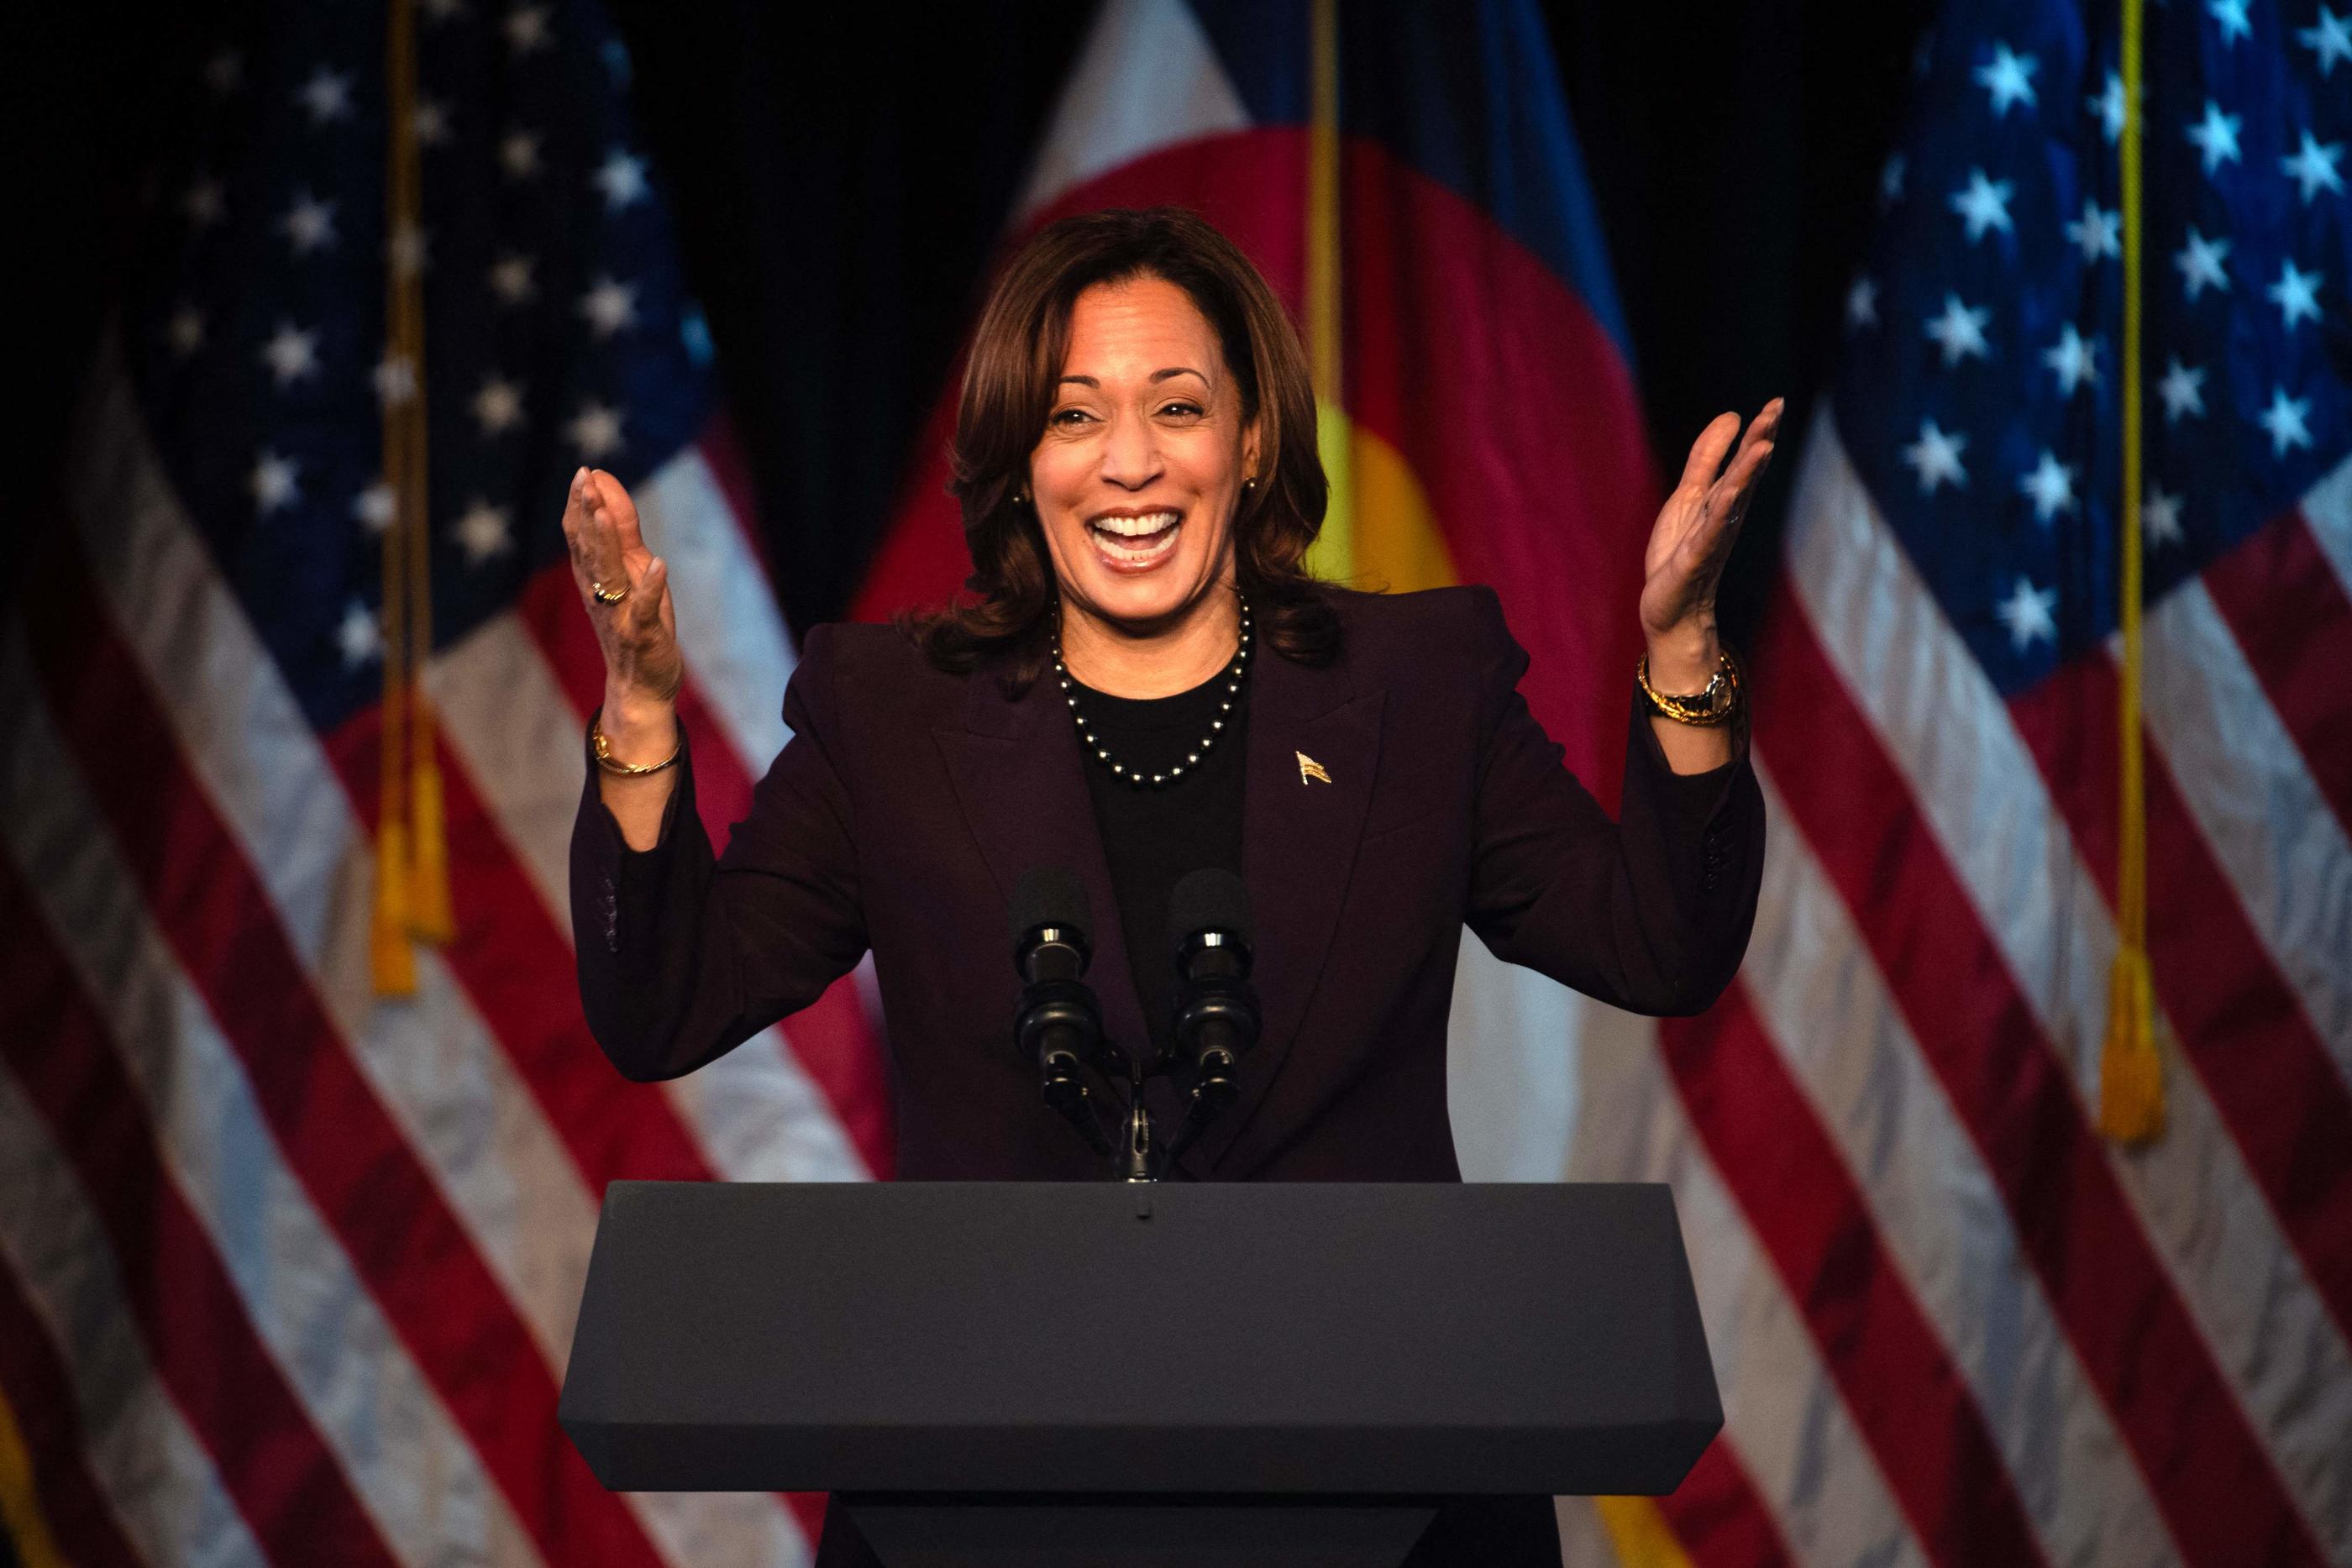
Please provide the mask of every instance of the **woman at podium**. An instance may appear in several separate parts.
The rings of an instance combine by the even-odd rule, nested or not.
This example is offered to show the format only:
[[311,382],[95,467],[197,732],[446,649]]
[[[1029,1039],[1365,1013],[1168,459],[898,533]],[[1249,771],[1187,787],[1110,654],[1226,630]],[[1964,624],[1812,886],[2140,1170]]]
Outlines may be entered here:
[[[1303,567],[1327,507],[1307,364],[1296,331],[1251,262],[1201,218],[1169,209],[1081,214],[1043,229],[1005,267],[978,325],[958,408],[952,480],[971,560],[971,600],[900,625],[815,627],[782,700],[791,737],[717,855],[695,810],[691,741],[675,712],[682,669],[667,580],[623,486],[601,470],[576,476],[563,521],[579,589],[608,665],[571,854],[571,896],[585,1016],[614,1065],[634,1080],[685,1074],[813,1000],[872,951],[893,1062],[899,1176],[911,1179],[1094,1179],[1103,1162],[1040,1097],[1037,1068],[1007,1038],[1021,985],[1004,927],[1008,898],[1032,868],[1073,873],[1096,914],[1089,981],[1115,1045],[1165,1051],[1176,975],[1167,915],[1176,882],[1202,867],[1238,875],[1250,898],[1261,1039],[1240,1063],[1232,1106],[1168,1173],[1174,1180],[1458,1180],[1446,1103],[1446,1022],[1463,926],[1496,953],[1613,1005],[1658,1015],[1704,1009],[1732,978],[1750,932],[1765,845],[1761,795],[1745,757],[1744,687],[1715,626],[1716,582],[1776,435],[1780,404],[1709,425],[1653,527],[1637,608],[1647,650],[1637,670],[1590,672],[1626,689],[1629,716],[1622,810],[1613,821],[1572,775],[1516,689],[1528,662],[1486,587],[1365,594],[1316,582]],[[1416,1561],[1543,1562],[1550,1510],[1455,1510]],[[857,1562],[830,1530],[821,1562]]]

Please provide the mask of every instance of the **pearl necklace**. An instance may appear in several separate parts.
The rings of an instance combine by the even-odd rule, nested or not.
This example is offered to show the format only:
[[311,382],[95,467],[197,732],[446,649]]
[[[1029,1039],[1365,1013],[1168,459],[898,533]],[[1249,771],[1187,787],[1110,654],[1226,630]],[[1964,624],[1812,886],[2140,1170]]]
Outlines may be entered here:
[[1180,779],[1188,770],[1198,766],[1221,736],[1246,674],[1253,643],[1251,614],[1246,597],[1238,596],[1240,615],[1239,643],[1234,658],[1221,674],[1226,685],[1208,730],[1186,754],[1183,761],[1161,772],[1150,772],[1116,761],[1099,739],[1080,706],[1076,686],[1063,661],[1057,623],[1052,644],[1053,666],[1084,747],[1115,776],[1139,789],[1163,789]]

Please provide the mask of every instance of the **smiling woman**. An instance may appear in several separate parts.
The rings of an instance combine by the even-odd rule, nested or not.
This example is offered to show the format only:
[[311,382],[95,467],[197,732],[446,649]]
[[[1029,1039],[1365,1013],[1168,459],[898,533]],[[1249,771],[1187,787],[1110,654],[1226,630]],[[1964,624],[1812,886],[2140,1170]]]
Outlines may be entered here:
[[[1375,595],[1315,582],[1302,566],[1327,505],[1304,351],[1273,293],[1238,249],[1192,214],[1158,210],[1089,214],[1049,225],[1015,254],[989,301],[969,360],[952,456],[973,597],[899,626],[817,627],[783,697],[792,737],[716,860],[694,804],[691,744],[675,713],[680,667],[667,578],[617,482],[583,472],[565,519],[583,605],[604,643],[609,674],[573,838],[571,894],[589,1024],[614,1065],[638,1080],[686,1073],[814,998],[871,950],[893,1059],[901,1178],[1089,1179],[1102,1165],[1039,1093],[1039,1068],[1005,1038],[1020,988],[1003,937],[1007,898],[1031,871],[1057,872],[1101,912],[1088,973],[1112,1054],[1087,1063],[1087,1093],[1117,1104],[1128,1082],[1162,1126],[1175,1125],[1207,1068],[1174,1049],[1178,955],[1197,926],[1174,892],[1192,872],[1223,871],[1246,889],[1262,1032],[1219,1083],[1223,1118],[1161,1164],[1166,1180],[1458,1180],[1446,1103],[1445,1030],[1464,927],[1500,956],[1619,1006],[1662,1014],[1704,1009],[1731,979],[1752,923],[1764,837],[1760,794],[1740,747],[1741,688],[1714,632],[1714,588],[1779,415],[1768,407],[1735,453],[1736,416],[1709,426],[1652,532],[1640,612],[1650,654],[1627,692],[1624,807],[1613,822],[1571,774],[1517,688],[1528,662],[1486,587]],[[1513,1568],[1559,1561],[1548,1498],[1451,1501],[1410,1562]],[[822,1568],[871,1563],[848,1526],[828,1522]]]
[[1313,400],[1306,358],[1276,298],[1247,258],[1211,225],[1189,213],[1162,209],[1086,214],[1046,228],[1010,264],[976,329],[959,413],[951,488],[961,504],[978,604],[943,611],[919,624],[926,653],[943,669],[966,670],[1004,653],[1017,683],[1040,673],[1056,625],[1071,669],[1120,696],[1163,696],[1205,679],[1233,654],[1239,593],[1257,605],[1268,642],[1286,656],[1318,664],[1337,653],[1337,618],[1301,565],[1322,519],[1328,489],[1316,451]]

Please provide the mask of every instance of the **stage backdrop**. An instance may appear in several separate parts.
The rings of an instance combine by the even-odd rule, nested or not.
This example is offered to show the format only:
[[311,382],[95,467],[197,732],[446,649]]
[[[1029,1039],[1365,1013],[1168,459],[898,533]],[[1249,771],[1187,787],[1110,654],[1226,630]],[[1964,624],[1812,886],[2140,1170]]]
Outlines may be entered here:
[[[639,1088],[604,1072],[572,999],[561,862],[599,669],[561,559],[560,496],[582,460],[627,478],[678,586],[707,813],[720,830],[774,748],[790,650],[748,520],[703,328],[672,256],[659,187],[626,112],[628,59],[587,5],[420,4],[345,16],[286,5],[229,31],[186,82],[185,134],[156,188],[156,234],[77,416],[72,492],[0,638],[0,891],[18,913],[0,960],[0,1519],[27,1563],[790,1563],[805,1552],[809,1499],[605,1497],[550,1418],[598,1190],[615,1175],[847,1179],[887,1170],[887,1082],[857,983],[687,1082]],[[2126,223],[2114,6],[1972,6],[1927,37],[1824,412],[1787,444],[1798,502],[1753,661],[1757,756],[1774,815],[1765,905],[1744,977],[1708,1017],[1661,1026],[1588,1004],[1465,943],[1452,1104],[1466,1170],[1485,1178],[1673,1181],[1727,1406],[1727,1431],[1675,1499],[1562,1504],[1572,1563],[2352,1563],[2352,882],[2351,472],[2344,171],[2352,20],[2220,4],[2157,11],[2148,39],[2147,194]],[[1536,662],[1528,694],[1579,771],[1613,800],[1641,546],[1657,496],[1625,332],[1543,31],[1530,8],[1109,0],[1081,45],[1004,236],[1108,202],[1195,204],[1252,250],[1308,333],[1338,505],[1318,566],[1365,585],[1493,581]],[[2120,834],[2115,621],[2126,231],[2144,234],[2147,603],[2145,842]],[[2120,878],[2144,855],[2163,1128],[2128,1145],[2095,1128]],[[867,616],[953,590],[961,549],[940,486],[947,385],[856,605]]]

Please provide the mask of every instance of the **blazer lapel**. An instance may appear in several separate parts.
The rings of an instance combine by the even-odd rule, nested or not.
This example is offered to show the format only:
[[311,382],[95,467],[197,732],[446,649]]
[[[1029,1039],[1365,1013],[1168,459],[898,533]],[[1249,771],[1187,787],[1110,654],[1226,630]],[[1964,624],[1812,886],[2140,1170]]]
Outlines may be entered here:
[[[1121,932],[1119,910],[1083,769],[1075,731],[1051,677],[1041,677],[1018,702],[1006,698],[992,674],[982,671],[968,679],[963,729],[934,731],[968,820],[1003,899],[1007,902],[1020,876],[1031,867],[1058,865],[1076,873],[1088,894],[1094,926],[1092,960],[1087,977],[1100,1001],[1108,1037],[1128,1050],[1140,1050],[1149,1040]],[[1004,963],[1012,963],[1009,927],[1005,929]]]
[[1243,1066],[1240,1101],[1186,1163],[1200,1172],[1223,1164],[1264,1102],[1292,1052],[1333,939],[1377,772],[1383,693],[1355,693],[1342,664],[1316,671],[1271,654],[1262,657],[1252,675],[1244,796],[1244,857],[1256,932],[1253,977],[1263,1007],[1261,1041]]

